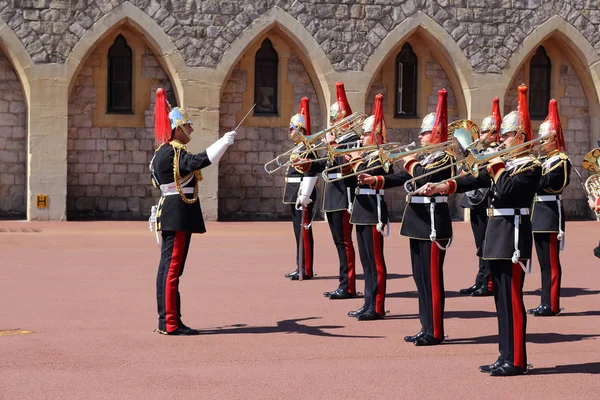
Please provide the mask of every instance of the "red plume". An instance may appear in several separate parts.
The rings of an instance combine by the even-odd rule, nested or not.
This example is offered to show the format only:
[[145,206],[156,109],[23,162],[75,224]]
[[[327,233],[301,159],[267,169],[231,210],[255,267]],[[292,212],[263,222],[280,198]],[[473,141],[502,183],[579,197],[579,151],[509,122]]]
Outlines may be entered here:
[[164,88],[159,88],[156,92],[156,101],[154,113],[155,142],[157,146],[167,142],[171,137],[171,130],[169,118],[169,109]]
[[345,114],[344,118],[348,116],[353,113],[352,112],[348,101],[346,96],[345,89],[343,82],[337,82],[336,85],[336,95],[338,103],[340,103],[341,107],[344,110]]
[[530,116],[528,106],[528,102],[527,98],[528,88],[524,85],[520,85],[518,88],[518,121],[517,126],[522,127],[525,137],[522,139],[518,136],[515,140],[514,144],[518,144],[529,141],[533,140],[533,135]]
[[300,114],[305,117],[306,125],[306,136],[311,135],[311,124],[310,117],[309,102],[309,98],[304,96],[301,100],[301,102],[299,110],[299,114]]
[[556,133],[557,142],[558,146],[558,151],[566,151],[566,145],[562,128],[560,121],[558,109],[557,105],[557,101],[555,99],[551,99],[549,103],[549,107],[548,114],[546,121],[550,120]]
[[[375,102],[373,112],[374,120],[373,125],[372,138],[371,142],[374,144],[377,143],[381,144],[386,143],[387,138],[386,129],[384,118],[383,95],[378,93],[375,98]],[[377,137],[374,136],[377,135]]]
[[448,139],[448,123],[447,100],[448,92],[444,89],[438,90],[438,99],[436,113],[436,117],[433,128],[433,136],[431,140],[430,139],[430,144],[436,144],[446,142]]
[[500,101],[498,97],[493,98],[493,105],[491,114],[494,118],[496,126],[496,129],[494,133],[488,142],[497,142],[500,129],[502,123],[502,119],[500,109]]

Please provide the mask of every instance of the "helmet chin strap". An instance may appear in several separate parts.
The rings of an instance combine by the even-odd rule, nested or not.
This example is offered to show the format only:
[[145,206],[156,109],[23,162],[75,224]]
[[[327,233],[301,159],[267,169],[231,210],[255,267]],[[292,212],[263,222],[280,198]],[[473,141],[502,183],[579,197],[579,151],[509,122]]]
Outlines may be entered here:
[[191,141],[191,133],[188,133],[187,128],[186,130],[185,125],[182,125],[178,128],[180,128],[183,133],[184,133],[188,140],[189,141]]

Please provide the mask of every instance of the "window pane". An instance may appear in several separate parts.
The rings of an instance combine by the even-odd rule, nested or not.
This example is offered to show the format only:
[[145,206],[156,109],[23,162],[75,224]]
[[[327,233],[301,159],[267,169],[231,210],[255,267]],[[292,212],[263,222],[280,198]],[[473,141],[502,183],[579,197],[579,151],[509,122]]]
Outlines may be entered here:
[[108,81],[107,112],[128,113],[132,112],[132,52],[125,39],[122,35],[118,35],[108,52]]
[[395,117],[412,116],[416,116],[416,107],[417,97],[416,93],[417,77],[417,57],[409,43],[405,43],[402,47],[401,51],[396,58],[396,88],[395,111]]
[[255,73],[254,94],[256,105],[254,110],[254,114],[277,114],[278,60],[278,56],[270,41],[267,38],[262,44],[255,57]]
[[415,107],[416,101],[415,97],[416,73],[416,65],[404,65],[402,82],[403,90],[403,94],[402,111],[406,114],[411,115],[415,115]]
[[258,112],[269,113],[274,112],[275,108],[275,92],[273,87],[256,87],[256,105],[255,110]]
[[402,114],[403,102],[403,79],[403,64],[398,62],[397,67],[397,79],[398,83],[397,85],[396,110],[396,114]]

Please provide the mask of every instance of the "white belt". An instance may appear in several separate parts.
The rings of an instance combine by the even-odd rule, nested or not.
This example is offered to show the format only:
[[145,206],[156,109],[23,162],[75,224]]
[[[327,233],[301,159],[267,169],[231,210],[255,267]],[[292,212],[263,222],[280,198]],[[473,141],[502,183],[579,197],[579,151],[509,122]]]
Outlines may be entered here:
[[437,240],[437,232],[435,228],[435,207],[436,203],[448,203],[448,196],[431,197],[423,196],[407,196],[407,201],[410,201],[410,203],[421,204],[429,204],[430,218],[430,240],[436,244],[440,250],[445,250],[450,247],[452,242],[452,237],[448,243],[445,247],[440,244]]
[[301,183],[302,181],[302,177],[286,177],[285,180],[285,182],[290,183]]
[[497,216],[514,216],[514,250],[513,255],[511,260],[514,264],[518,263],[526,274],[531,273],[531,258],[529,261],[529,266],[528,268],[520,261],[519,238],[521,215],[529,215],[529,208],[502,208],[498,209],[494,208],[488,208],[488,217]]
[[377,190],[362,188],[358,188],[357,194],[362,195],[382,195],[384,194],[384,190]]
[[534,201],[539,202],[544,202],[557,201],[562,199],[562,195],[558,194],[560,195],[536,195]]
[[344,175],[341,173],[329,173],[328,175],[328,179],[338,179],[342,177]]
[[559,231],[557,235],[557,239],[561,242],[560,251],[564,250],[565,240],[565,234],[562,228],[562,204],[561,200],[563,195],[559,194],[557,195],[536,195],[534,199],[535,202],[556,202],[558,207],[559,227],[558,226]]
[[413,196],[409,199],[411,203],[425,204],[442,203],[447,203],[448,201],[448,196],[431,197],[421,196]]
[[[361,195],[376,195],[377,203],[377,207],[378,223],[376,226],[377,231],[381,233],[385,237],[389,236],[390,230],[389,223],[384,225],[382,221],[381,214],[381,197],[384,193],[384,190],[376,190],[364,188],[357,188],[356,194]],[[387,233],[384,233],[384,228],[387,224]]]
[[[162,196],[166,196],[179,194],[179,192],[176,187],[172,188],[168,188],[164,189],[161,187]],[[187,194],[193,194],[194,192],[194,187],[185,187],[181,189],[182,193]]]
[[[529,209],[527,208],[519,208],[515,209],[511,208],[502,208],[498,209],[494,208],[489,208],[488,207],[487,212],[488,217],[498,216],[502,216],[525,215],[529,215]],[[515,210],[519,210],[519,212],[515,214]]]
[[[161,184],[160,187],[161,192],[163,196],[177,194],[178,192],[176,188],[177,187],[175,182],[170,182],[172,183],[165,184]],[[194,176],[194,174],[190,174],[184,178],[180,181],[180,187],[184,187],[191,181]],[[193,193],[193,187],[191,187],[192,191],[190,192],[185,192],[184,190],[184,193]]]

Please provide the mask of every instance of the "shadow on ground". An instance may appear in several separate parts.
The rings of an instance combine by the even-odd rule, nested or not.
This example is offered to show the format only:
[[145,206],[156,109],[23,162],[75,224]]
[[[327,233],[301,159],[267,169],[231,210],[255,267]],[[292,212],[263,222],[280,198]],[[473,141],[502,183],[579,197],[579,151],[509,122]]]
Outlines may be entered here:
[[228,334],[261,334],[284,333],[294,333],[318,336],[329,337],[358,338],[384,338],[384,336],[372,336],[350,335],[344,335],[326,332],[324,330],[345,328],[345,326],[337,325],[331,325],[311,326],[299,324],[298,322],[319,319],[322,317],[305,317],[307,318],[294,319],[278,321],[276,326],[248,326],[245,324],[238,324],[201,330],[201,335],[206,335],[215,334],[219,335]]
[[[465,311],[448,311],[444,312],[444,319],[454,318],[463,319],[491,318],[496,316],[496,312],[482,311],[469,310]],[[386,319],[418,319],[420,315],[416,314],[408,314],[404,315],[398,314],[400,315],[390,315],[386,316]]]
[[534,368],[529,371],[528,374],[535,375],[562,374],[600,374],[600,362],[593,362],[591,363],[578,364],[566,365],[557,365],[556,367],[538,368]]
[[[563,287],[560,291],[560,297],[576,297],[584,295],[593,295],[600,294],[600,290],[592,290],[585,288]],[[524,295],[541,296],[541,289],[536,290],[524,292]]]
[[[600,334],[570,334],[548,333],[531,333],[526,336],[527,343],[545,344],[569,342],[573,342],[593,339],[600,336]],[[446,339],[445,344],[485,344],[498,343],[498,335],[487,335],[489,336],[484,336],[467,338]]]

